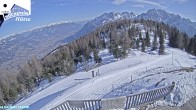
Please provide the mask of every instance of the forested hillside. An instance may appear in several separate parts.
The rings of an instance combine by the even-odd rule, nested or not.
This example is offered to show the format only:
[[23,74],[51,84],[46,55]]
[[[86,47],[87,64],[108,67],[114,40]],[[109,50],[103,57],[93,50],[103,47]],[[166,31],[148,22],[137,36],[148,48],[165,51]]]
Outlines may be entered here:
[[[159,23],[154,21],[141,19],[142,20],[120,20],[109,23],[82,37],[68,44],[59,47],[51,52],[42,59],[37,59],[35,55],[31,60],[27,62],[16,76],[8,76],[4,75],[0,80],[0,85],[1,89],[0,94],[0,105],[4,105],[8,103],[14,103],[15,101],[33,91],[39,85],[41,81],[46,79],[52,81],[53,77],[58,76],[68,76],[74,73],[77,68],[82,66],[86,71],[88,68],[88,62],[101,63],[102,59],[98,54],[99,51],[103,49],[108,49],[111,55],[120,60],[126,57],[129,52],[133,49],[137,49],[149,54],[153,54],[153,51],[155,51],[160,55],[168,54],[165,51],[165,45],[166,38],[169,38],[169,46],[181,49],[196,56],[196,34],[194,37],[190,37],[185,33],[180,32],[177,28],[169,26],[163,23]],[[153,40],[149,35],[154,35]]]

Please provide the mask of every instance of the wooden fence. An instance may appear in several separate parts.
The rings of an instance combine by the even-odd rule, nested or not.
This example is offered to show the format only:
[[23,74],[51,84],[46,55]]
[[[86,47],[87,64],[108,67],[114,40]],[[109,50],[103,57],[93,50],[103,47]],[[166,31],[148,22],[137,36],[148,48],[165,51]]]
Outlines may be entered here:
[[66,101],[63,103],[57,106],[50,110],[102,110],[117,109],[121,109],[128,110],[128,109],[140,106],[144,104],[147,104],[161,99],[164,98],[171,93],[174,88],[175,84],[176,83],[172,83],[172,85],[165,87],[157,89],[142,93],[130,95],[131,96],[125,96],[110,98],[94,100],[70,100]]

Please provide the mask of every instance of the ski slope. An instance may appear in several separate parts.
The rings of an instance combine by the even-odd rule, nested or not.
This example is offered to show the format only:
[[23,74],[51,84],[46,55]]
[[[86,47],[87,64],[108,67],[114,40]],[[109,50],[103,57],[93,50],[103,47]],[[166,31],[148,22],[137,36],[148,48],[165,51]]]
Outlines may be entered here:
[[[112,54],[111,56],[108,50],[106,49],[99,52],[99,56],[101,56],[102,60],[105,65],[95,68],[87,72],[83,71],[83,67],[79,64],[77,69],[75,73],[70,76],[66,77],[61,77],[57,78],[51,83],[40,84],[42,85],[34,92],[32,93],[28,97],[23,100],[19,101],[15,106],[29,106],[29,110],[48,110],[62,103],[67,100],[84,100],[97,99],[120,96],[129,95],[133,93],[139,93],[162,87],[166,86],[170,84],[174,81],[176,85],[173,92],[163,101],[158,101],[153,105],[161,105],[180,106],[191,98],[196,96],[196,68],[196,57],[193,56],[181,50],[172,48],[167,46],[169,41],[166,38],[165,43],[166,50],[165,48],[166,55],[158,55],[156,51],[152,51],[148,47],[146,53],[143,53],[137,50],[130,50],[127,58],[120,60],[115,59]],[[137,24],[142,30],[142,35],[145,36],[145,31],[143,25]],[[92,78],[92,70],[95,74],[98,73],[98,76]],[[151,39],[153,39],[154,33],[150,33]],[[94,65],[94,62],[89,62],[88,65]]]
[[[168,47],[166,49],[166,55],[148,54],[135,50],[131,51],[127,58],[120,60],[116,61],[112,55],[109,55],[108,50],[104,50],[99,53],[102,56],[103,60],[106,64],[87,72],[78,72],[68,77],[64,77],[60,78],[53,83],[47,84],[48,86],[43,89],[41,89],[29,97],[17,103],[16,106],[29,106],[29,110],[48,110],[67,100],[77,100],[96,99],[126,95],[133,93],[138,93],[150,90],[161,87],[166,86],[174,81],[177,82],[173,92],[163,101],[157,101],[155,105],[164,105],[179,106],[181,105],[194,96],[196,96],[196,70],[194,69],[190,71],[185,67],[196,67],[196,58],[193,56],[184,52],[181,50]],[[93,77],[92,79],[92,71],[97,72],[99,71],[99,76]]]

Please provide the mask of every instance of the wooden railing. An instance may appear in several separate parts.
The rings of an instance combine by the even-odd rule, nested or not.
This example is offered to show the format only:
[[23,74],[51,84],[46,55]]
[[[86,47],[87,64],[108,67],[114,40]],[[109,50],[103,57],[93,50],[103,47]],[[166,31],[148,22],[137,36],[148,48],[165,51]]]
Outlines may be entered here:
[[96,100],[72,100],[66,101],[63,103],[57,106],[50,110],[100,110],[117,109],[121,109],[128,110],[128,109],[140,106],[144,104],[147,104],[156,101],[165,97],[171,93],[174,88],[175,84],[176,83],[172,83],[172,85],[154,90],[149,91],[147,92],[136,94],[135,94],[128,96],[123,96],[119,97],[102,99]]
[[166,86],[168,87],[161,88],[154,90],[138,94],[130,95],[132,96],[127,96],[126,106],[125,109],[133,108],[139,106],[143,104],[146,104],[160,99],[165,97],[171,93],[174,87],[174,84],[170,85],[172,86]]

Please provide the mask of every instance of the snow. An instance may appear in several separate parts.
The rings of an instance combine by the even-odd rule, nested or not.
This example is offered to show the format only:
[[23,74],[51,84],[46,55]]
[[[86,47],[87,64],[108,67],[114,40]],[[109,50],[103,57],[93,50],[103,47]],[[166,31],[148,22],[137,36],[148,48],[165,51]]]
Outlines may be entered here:
[[[102,56],[105,63],[110,62],[106,64],[92,70],[97,72],[99,71],[100,75],[92,78],[92,71],[86,72],[78,72],[68,77],[60,78],[53,83],[42,89],[38,91],[29,97],[15,105],[20,105],[25,106],[29,105],[31,107],[27,110],[32,110],[39,109],[44,110],[49,109],[67,100],[77,100],[96,99],[126,95],[133,93],[138,93],[166,86],[170,84],[175,80],[176,84],[174,90],[165,100],[156,102],[157,105],[175,105],[179,106],[181,105],[191,98],[196,95],[196,71],[190,72],[179,70],[183,67],[196,67],[196,62],[195,57],[186,53],[181,50],[167,47],[166,52],[168,53],[165,55],[154,55],[146,54],[136,50],[131,51],[128,57],[122,60],[116,61],[113,56],[108,53],[108,50],[103,50],[98,54]],[[172,51],[173,53],[173,57],[174,59],[172,64]],[[75,80],[79,78],[81,80]],[[157,85],[157,87],[154,86]]]
[[[196,57],[193,56],[179,49],[172,48],[168,46],[167,47],[168,41],[166,38],[165,43],[165,55],[158,55],[156,51],[150,52],[150,48],[147,48],[149,53],[143,53],[137,50],[131,49],[126,59],[119,60],[115,59],[113,55],[109,54],[109,50],[106,49],[99,52],[99,55],[102,59],[103,65],[87,72],[83,71],[83,69],[81,66],[75,73],[68,77],[60,77],[56,79],[51,83],[44,81],[38,89],[27,97],[16,104],[16,106],[27,106],[31,107],[27,110],[48,110],[68,100],[80,100],[97,99],[113,97],[128,95],[147,91],[170,85],[173,81],[176,82],[176,86],[170,95],[166,97],[166,100],[158,101],[152,105],[161,105],[180,106],[196,95],[196,68]],[[137,24],[142,31],[143,36],[145,36],[144,26]],[[92,78],[92,71],[100,74],[97,76]],[[92,62],[88,62],[88,65],[92,66],[96,63]],[[154,34],[150,32],[150,38],[153,39]]]

